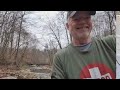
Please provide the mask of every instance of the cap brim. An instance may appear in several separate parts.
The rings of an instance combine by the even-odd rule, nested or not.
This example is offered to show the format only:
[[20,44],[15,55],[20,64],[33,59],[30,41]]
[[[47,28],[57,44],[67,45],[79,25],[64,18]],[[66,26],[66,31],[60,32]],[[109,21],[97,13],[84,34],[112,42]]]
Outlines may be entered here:
[[96,13],[96,11],[90,11],[90,15],[95,15]]
[[[78,11],[72,11],[69,16],[69,17],[73,17]],[[90,16],[91,15],[95,15],[96,13],[96,11],[89,11]]]

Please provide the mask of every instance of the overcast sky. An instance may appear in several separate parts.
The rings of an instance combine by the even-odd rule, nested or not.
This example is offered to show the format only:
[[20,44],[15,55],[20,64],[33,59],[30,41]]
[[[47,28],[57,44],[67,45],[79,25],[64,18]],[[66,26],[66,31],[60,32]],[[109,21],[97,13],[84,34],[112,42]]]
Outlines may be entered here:
[[[42,24],[45,24],[40,22],[42,22],[40,18],[44,18],[44,21],[46,19],[45,16],[51,17],[49,18],[55,17],[55,15],[59,12],[57,11],[32,11],[31,14],[27,15],[27,21],[31,23],[28,27],[29,28],[27,28],[29,32],[36,36],[40,42],[40,43],[45,44],[46,42],[45,41],[49,38],[46,34],[46,31],[44,31],[40,30],[42,26]],[[43,47],[39,44],[39,47],[37,48],[44,49],[44,47]],[[42,38],[43,37],[45,38]]]

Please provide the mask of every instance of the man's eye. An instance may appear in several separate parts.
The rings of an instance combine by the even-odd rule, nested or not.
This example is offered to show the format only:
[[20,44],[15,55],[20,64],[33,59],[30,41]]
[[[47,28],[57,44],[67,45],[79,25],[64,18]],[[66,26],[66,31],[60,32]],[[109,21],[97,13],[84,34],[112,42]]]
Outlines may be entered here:
[[74,21],[78,21],[80,19],[76,18],[75,17]]
[[89,19],[91,17],[87,17],[84,19]]

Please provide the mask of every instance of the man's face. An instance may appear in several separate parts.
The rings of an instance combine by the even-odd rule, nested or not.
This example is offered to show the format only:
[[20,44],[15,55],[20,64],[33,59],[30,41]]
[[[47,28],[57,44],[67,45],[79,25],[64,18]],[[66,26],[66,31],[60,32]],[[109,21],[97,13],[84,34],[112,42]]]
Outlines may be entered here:
[[82,39],[88,38],[92,29],[91,14],[90,16],[88,11],[80,11],[76,13],[73,17],[69,18],[68,23],[66,24],[68,29],[70,33],[74,39],[79,39],[77,40]]

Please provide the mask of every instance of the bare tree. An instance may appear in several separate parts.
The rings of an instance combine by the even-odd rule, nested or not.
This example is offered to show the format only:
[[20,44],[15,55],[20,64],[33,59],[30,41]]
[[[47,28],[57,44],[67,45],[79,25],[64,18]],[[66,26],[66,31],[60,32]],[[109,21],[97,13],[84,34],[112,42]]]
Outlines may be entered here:
[[107,14],[108,20],[108,21],[110,32],[111,36],[113,34],[115,34],[116,27],[115,23],[116,17],[116,12],[114,11],[105,11],[106,16]]
[[99,13],[101,12],[97,13],[94,17],[93,15],[93,23],[94,21],[93,28],[93,32],[92,30],[93,36],[98,37],[100,37],[110,35],[115,34],[116,27],[115,22],[116,16],[116,12],[114,11],[102,11],[104,12]]
[[47,23],[45,20],[46,25],[44,26],[44,30],[48,30],[49,34],[47,34],[51,36],[52,35],[57,42],[60,49],[62,49],[61,39],[60,34],[61,36],[61,32],[59,28],[60,26],[59,27],[56,21],[57,20],[52,19],[51,20],[48,16],[47,19],[48,17],[47,21],[48,19]]
[[70,38],[69,39],[70,35],[66,26],[67,21],[66,16],[67,12],[66,14],[66,11],[58,11],[60,12],[56,15],[57,17],[55,18],[57,18],[59,23],[63,30],[65,30],[65,34],[67,35],[65,35],[67,40],[67,44],[69,44],[71,39]]
[[[20,66],[19,65],[22,61],[23,59],[24,61],[25,56],[27,53],[27,49],[30,45],[29,43],[31,42],[30,38],[32,37],[29,33],[25,27],[24,23],[26,23],[25,19],[24,17],[30,12],[22,11],[0,11],[0,64],[4,63],[5,64],[9,63],[10,62],[14,64],[16,64],[16,66]],[[17,63],[14,63],[15,62]]]

